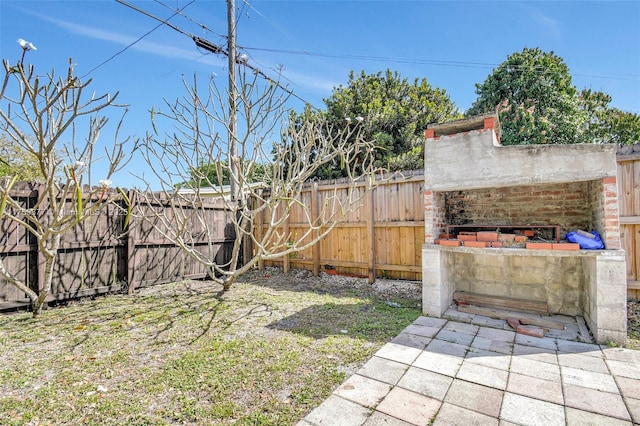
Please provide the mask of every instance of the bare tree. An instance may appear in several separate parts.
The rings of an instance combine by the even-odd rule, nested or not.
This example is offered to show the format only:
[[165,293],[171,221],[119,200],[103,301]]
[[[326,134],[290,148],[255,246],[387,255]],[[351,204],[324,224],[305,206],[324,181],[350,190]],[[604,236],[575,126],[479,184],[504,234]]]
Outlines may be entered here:
[[[173,102],[166,102],[166,110],[152,110],[155,131],[158,119],[168,120],[176,130],[168,134],[155,133],[147,136],[146,157],[162,187],[161,191],[146,193],[148,206],[142,216],[154,224],[155,230],[181,248],[183,253],[206,266],[209,277],[228,290],[240,275],[264,260],[275,259],[309,248],[326,236],[347,213],[357,207],[365,193],[363,187],[371,187],[373,181],[363,181],[363,176],[355,176],[355,170],[363,171],[370,179],[373,175],[373,145],[361,138],[363,117],[347,117],[340,128],[330,125],[323,114],[309,114],[308,119],[291,120],[284,105],[291,94],[273,81],[264,81],[262,73],[240,72],[237,87],[238,132],[230,131],[228,91],[220,90],[213,78],[209,80],[205,94],[200,90],[195,77],[192,84],[185,83],[187,95]],[[318,211],[312,214],[311,207],[301,201],[300,194],[317,169],[327,164],[344,165],[350,178],[345,192],[344,185],[320,202]],[[216,260],[214,225],[206,221],[207,198],[212,196],[228,210],[233,242],[230,258],[222,262]],[[293,235],[287,231],[285,223],[294,208],[307,223],[306,230]],[[150,207],[159,203],[169,207],[169,213]],[[259,216],[261,223],[257,232],[254,223]],[[242,249],[243,241],[250,246],[252,250]],[[209,242],[203,249],[202,238]],[[230,149],[234,143],[237,150]]]
[[[107,107],[117,106],[114,102],[117,95],[84,96],[91,80],[84,82],[74,76],[71,61],[65,76],[57,77],[54,71],[44,76],[36,74],[32,65],[24,65],[25,52],[36,48],[30,43],[19,40],[23,50],[22,59],[15,65],[11,65],[8,60],[3,60],[3,78],[0,93],[0,132],[19,150],[34,160],[40,176],[38,199],[32,207],[26,210],[11,190],[18,179],[17,175],[0,177],[0,220],[14,222],[16,226],[25,228],[34,237],[45,260],[43,286],[37,291],[7,268],[0,257],[0,275],[27,295],[31,301],[34,316],[38,316],[51,291],[55,262],[60,246],[61,236],[115,200],[127,195],[109,188],[111,184],[110,177],[125,165],[130,158],[123,148],[128,139],[119,142],[119,131],[122,120],[118,123],[113,147],[105,150],[103,160],[108,162],[107,171],[97,185],[92,185],[90,171],[93,163],[99,159],[94,152],[100,134],[109,119],[96,115]],[[77,128],[81,128],[87,134],[78,143],[75,136]]]

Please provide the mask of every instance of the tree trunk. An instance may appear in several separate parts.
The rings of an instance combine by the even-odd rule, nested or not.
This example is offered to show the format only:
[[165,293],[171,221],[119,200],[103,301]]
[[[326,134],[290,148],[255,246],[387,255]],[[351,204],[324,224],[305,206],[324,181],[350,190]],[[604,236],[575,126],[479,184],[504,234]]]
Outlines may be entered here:
[[43,305],[51,291],[54,268],[54,261],[58,253],[61,238],[60,234],[55,234],[52,239],[51,248],[46,248],[43,243],[39,246],[44,255],[46,260],[45,261],[44,276],[42,282],[42,287],[39,291],[38,298],[32,302],[33,314],[33,318],[37,317],[41,314]]

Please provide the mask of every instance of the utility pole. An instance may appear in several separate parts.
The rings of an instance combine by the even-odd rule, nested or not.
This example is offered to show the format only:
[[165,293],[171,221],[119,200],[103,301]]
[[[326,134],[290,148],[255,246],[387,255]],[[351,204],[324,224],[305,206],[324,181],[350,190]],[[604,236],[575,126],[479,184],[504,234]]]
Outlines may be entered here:
[[239,162],[237,149],[237,99],[236,76],[236,36],[235,13],[235,0],[227,0],[228,5],[227,9],[228,21],[228,73],[229,85],[228,89],[229,101],[229,122],[228,124],[229,154],[228,158],[230,171],[230,190],[233,202],[239,201],[239,169]]

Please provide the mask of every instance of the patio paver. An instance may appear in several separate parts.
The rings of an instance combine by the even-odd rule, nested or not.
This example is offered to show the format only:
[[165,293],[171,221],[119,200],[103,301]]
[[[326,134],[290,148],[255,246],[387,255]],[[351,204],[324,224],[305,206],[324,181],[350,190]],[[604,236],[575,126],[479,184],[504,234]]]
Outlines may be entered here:
[[499,322],[460,313],[451,307],[447,312],[448,319],[420,317],[389,343],[385,344],[367,363],[335,390],[331,396],[299,422],[299,426],[337,425],[342,426],[474,425],[508,426],[523,425],[595,425],[612,426],[640,424],[640,351],[602,346],[565,339],[572,331],[570,317],[561,317],[567,324],[565,330],[550,337],[539,338],[517,334],[505,328]]

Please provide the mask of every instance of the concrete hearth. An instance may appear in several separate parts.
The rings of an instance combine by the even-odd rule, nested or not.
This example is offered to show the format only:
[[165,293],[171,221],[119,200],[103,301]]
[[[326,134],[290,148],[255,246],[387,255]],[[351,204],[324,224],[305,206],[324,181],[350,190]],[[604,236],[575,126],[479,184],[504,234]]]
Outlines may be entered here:
[[460,247],[447,247],[425,243],[422,250],[423,268],[423,313],[430,316],[441,317],[451,304],[455,290],[492,296],[509,297],[547,303],[549,314],[560,314],[572,316],[583,316],[596,341],[601,343],[614,342],[622,343],[626,337],[626,296],[626,278],[625,259],[623,250],[608,250],[569,252],[560,252],[548,250],[530,251],[519,249],[480,249]]

